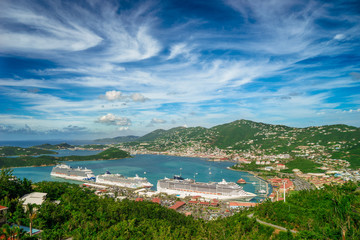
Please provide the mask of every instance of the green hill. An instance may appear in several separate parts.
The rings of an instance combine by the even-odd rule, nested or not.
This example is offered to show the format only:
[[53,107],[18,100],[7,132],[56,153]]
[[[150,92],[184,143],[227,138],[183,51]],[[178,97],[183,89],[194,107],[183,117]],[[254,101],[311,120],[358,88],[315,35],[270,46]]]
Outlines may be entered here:
[[73,146],[69,144],[65,143],[55,144],[54,145],[46,143],[47,144],[45,144],[34,146],[34,148],[45,149],[55,150],[64,149],[73,148]]
[[29,156],[45,154],[57,154],[57,152],[46,150],[34,148],[27,148],[8,146],[3,146],[1,147],[0,148],[0,156]]
[[83,156],[68,156],[58,157],[43,155],[38,157],[24,156],[14,158],[0,157],[0,168],[5,167],[7,168],[10,167],[37,166],[41,166],[52,165],[56,164],[62,161],[78,161],[101,160],[106,160],[126,158],[131,156],[129,153],[124,151],[117,148],[110,148],[95,155]]
[[121,136],[113,138],[107,138],[93,140],[95,141],[93,142],[107,144],[113,143],[117,143],[128,142],[137,141],[139,137],[137,136],[130,135],[128,136]]
[[339,124],[335,125],[317,126],[302,128],[297,128],[280,125],[275,125],[244,120],[238,120],[233,122],[212,127],[213,128],[195,127],[178,127],[167,130],[159,129],[139,138],[137,141],[148,142],[147,149],[155,151],[163,151],[180,150],[192,147],[203,150],[218,148],[230,151],[250,152],[260,154],[290,154],[293,156],[306,156],[310,154],[317,156],[332,156],[335,158],[347,160],[351,163],[352,167],[360,167],[360,128]]

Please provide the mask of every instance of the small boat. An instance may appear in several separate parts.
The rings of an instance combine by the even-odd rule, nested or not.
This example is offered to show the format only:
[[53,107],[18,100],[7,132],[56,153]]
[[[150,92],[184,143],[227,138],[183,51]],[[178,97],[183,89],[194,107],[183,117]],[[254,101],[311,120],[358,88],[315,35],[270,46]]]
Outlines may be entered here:
[[239,184],[246,184],[246,181],[244,179],[240,178],[237,182]]

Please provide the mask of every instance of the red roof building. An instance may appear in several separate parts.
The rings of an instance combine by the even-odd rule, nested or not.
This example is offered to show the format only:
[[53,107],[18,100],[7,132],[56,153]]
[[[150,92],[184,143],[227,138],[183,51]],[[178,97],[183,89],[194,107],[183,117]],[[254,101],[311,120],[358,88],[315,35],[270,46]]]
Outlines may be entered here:
[[177,201],[173,206],[169,207],[169,209],[173,209],[176,210],[180,208],[182,206],[186,204],[186,203],[181,201]]
[[138,202],[142,202],[143,200],[143,198],[136,198],[136,200],[134,201]]
[[8,209],[7,207],[3,206],[0,205],[0,211]]
[[257,203],[245,202],[230,202],[229,205],[230,208],[245,208],[254,207],[258,205]]
[[161,199],[159,198],[154,198],[153,197],[152,202],[160,204],[161,203]]
[[278,187],[281,192],[283,192],[284,184],[285,181],[285,190],[288,191],[293,189],[294,188],[294,184],[293,183],[290,179],[286,178],[273,178],[268,180],[274,187]]
[[0,224],[5,223],[6,223],[7,219],[6,218],[6,213],[8,208],[4,206],[1,206],[0,204]]

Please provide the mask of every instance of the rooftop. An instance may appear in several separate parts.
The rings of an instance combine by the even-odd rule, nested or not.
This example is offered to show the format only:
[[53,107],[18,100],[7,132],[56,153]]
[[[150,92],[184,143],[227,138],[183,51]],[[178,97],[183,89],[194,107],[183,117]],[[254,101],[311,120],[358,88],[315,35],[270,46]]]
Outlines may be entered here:
[[178,201],[172,206],[168,208],[171,209],[172,209],[176,210],[182,206],[186,204],[184,203],[186,202]]
[[19,200],[24,201],[23,205],[32,204],[41,205],[45,200],[47,193],[35,192],[24,195],[21,199]]

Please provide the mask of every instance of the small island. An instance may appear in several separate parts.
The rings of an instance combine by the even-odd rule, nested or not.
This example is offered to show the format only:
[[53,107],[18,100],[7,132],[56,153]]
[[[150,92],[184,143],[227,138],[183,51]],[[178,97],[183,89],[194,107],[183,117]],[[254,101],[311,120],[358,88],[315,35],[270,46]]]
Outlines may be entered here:
[[21,156],[14,158],[4,157],[0,157],[0,168],[16,167],[37,166],[51,166],[63,161],[79,161],[102,160],[110,160],[131,157],[131,156],[128,152],[121,150],[117,148],[111,147],[95,155],[83,156],[76,156],[74,155],[70,156],[58,157],[43,155],[37,157],[29,156]]
[[40,149],[35,147],[24,148],[20,147],[8,146],[1,146],[0,149],[0,156],[4,157],[11,156],[32,156],[44,154],[57,154],[57,152],[52,151],[44,149]]

